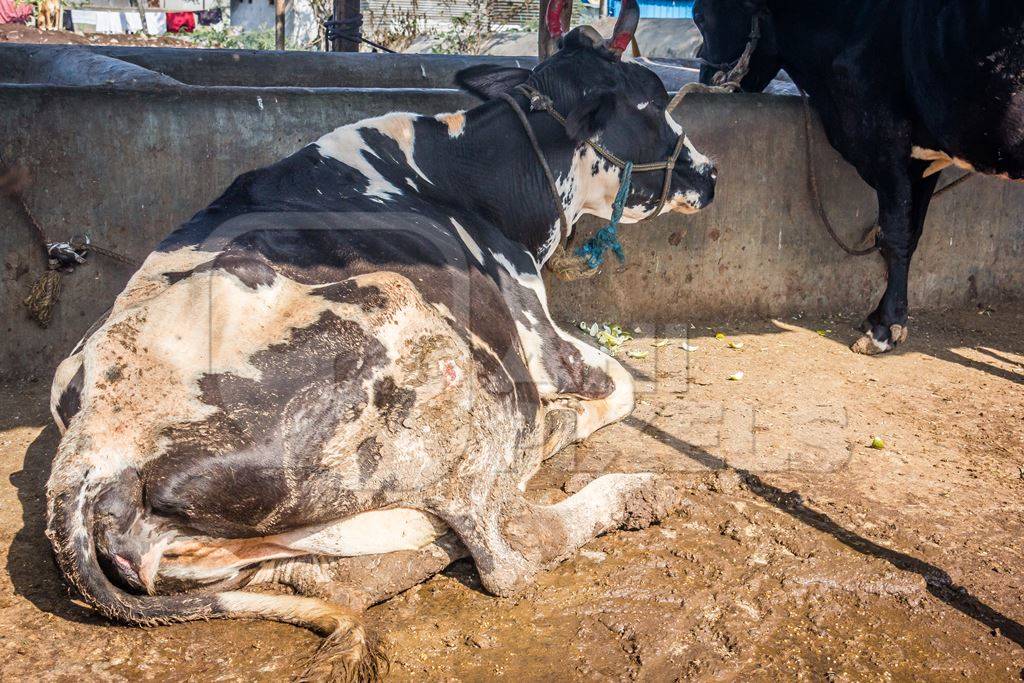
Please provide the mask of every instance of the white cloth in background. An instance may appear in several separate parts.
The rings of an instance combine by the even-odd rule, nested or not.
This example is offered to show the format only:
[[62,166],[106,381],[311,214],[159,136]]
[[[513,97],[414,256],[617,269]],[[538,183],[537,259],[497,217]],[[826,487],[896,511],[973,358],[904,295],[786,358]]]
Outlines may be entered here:
[[82,25],[95,26],[98,20],[97,16],[99,13],[95,11],[76,9],[71,10],[73,24],[76,30],[81,30]]
[[125,33],[133,34],[142,32],[143,29],[142,18],[137,11],[130,11],[121,13],[123,28]]
[[167,32],[166,15],[164,12],[145,12],[146,33],[152,36],[162,35]]
[[120,34],[123,32],[122,21],[122,13],[116,12],[96,12],[95,32],[105,34]]

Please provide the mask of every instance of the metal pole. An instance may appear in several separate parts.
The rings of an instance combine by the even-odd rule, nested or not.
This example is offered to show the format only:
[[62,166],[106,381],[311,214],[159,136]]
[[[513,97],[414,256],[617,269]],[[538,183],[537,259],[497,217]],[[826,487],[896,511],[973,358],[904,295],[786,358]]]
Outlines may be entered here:
[[275,0],[275,46],[277,50],[285,50],[285,0]]

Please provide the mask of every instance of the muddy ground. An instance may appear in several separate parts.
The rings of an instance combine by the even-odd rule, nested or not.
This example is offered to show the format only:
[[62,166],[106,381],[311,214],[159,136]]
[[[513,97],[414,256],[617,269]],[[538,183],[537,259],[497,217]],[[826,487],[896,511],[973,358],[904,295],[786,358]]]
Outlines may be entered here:
[[[684,511],[644,531],[611,533],[589,544],[577,557],[541,576],[534,587],[515,599],[497,599],[482,593],[468,561],[368,613],[368,622],[388,643],[394,681],[551,680],[1022,680],[1024,662],[1024,306],[1007,304],[989,309],[924,315],[913,320],[909,345],[884,358],[857,357],[845,348],[857,336],[846,317],[702,324],[661,330],[640,324],[645,334],[626,348],[650,352],[646,359],[621,355],[639,378],[640,401],[634,416],[553,459],[530,486],[537,497],[555,501],[600,472],[669,469],[686,480],[690,493]],[[273,623],[215,622],[146,629],[112,626],[69,598],[53,568],[44,534],[44,484],[58,436],[46,412],[47,380],[0,391],[0,680],[39,679],[279,680],[297,672],[319,640],[301,629]],[[875,435],[886,443],[883,451],[868,447]],[[670,344],[655,347],[659,335],[671,336]],[[683,351],[684,335],[696,351]]]

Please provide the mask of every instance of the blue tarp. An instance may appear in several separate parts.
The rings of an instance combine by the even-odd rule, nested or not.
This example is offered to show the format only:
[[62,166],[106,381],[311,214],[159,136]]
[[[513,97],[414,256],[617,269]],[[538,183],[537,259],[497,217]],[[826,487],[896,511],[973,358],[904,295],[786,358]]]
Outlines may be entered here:
[[[661,18],[692,19],[692,12],[694,0],[639,0],[641,18]],[[609,16],[616,16],[622,0],[608,0],[608,8]]]

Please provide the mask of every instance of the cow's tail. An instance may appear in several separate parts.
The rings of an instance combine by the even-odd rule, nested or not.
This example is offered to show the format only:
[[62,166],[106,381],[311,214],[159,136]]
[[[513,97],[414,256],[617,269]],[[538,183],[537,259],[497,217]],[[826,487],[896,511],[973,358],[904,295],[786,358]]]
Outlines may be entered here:
[[387,660],[364,626],[359,613],[336,604],[313,598],[291,595],[263,594],[238,591],[168,595],[137,595],[123,590],[111,581],[100,565],[95,541],[93,513],[97,486],[90,483],[87,471],[78,481],[64,487],[51,479],[48,495],[48,519],[47,534],[52,544],[57,562],[66,579],[75,587],[85,600],[110,619],[145,626],[219,618],[258,618],[284,622],[312,629],[326,637],[302,677],[308,680],[327,678],[344,681],[371,681],[381,679],[387,672]]

